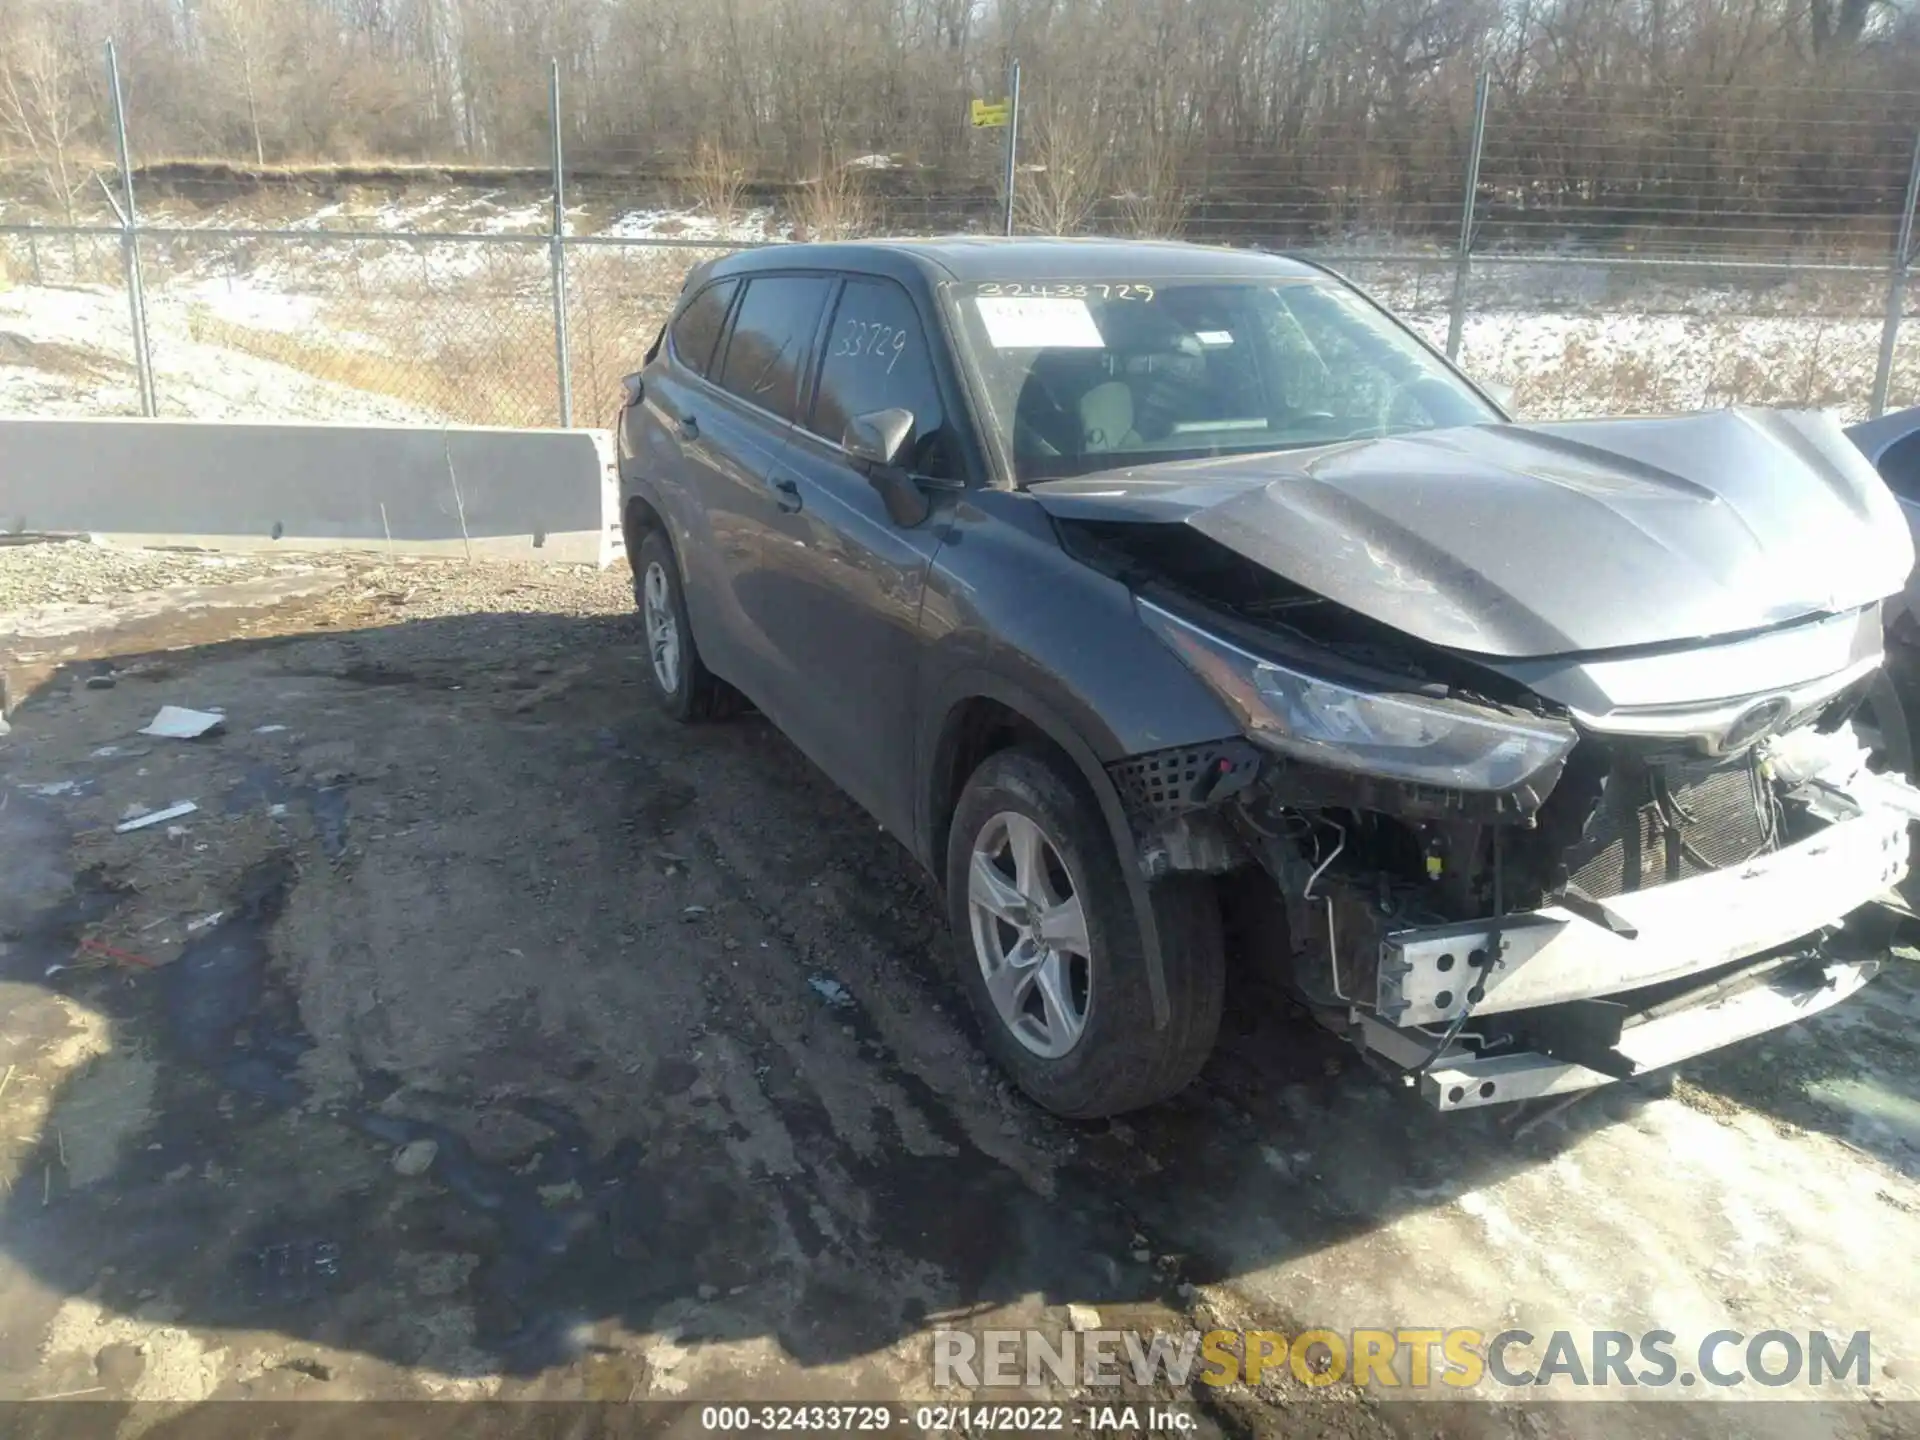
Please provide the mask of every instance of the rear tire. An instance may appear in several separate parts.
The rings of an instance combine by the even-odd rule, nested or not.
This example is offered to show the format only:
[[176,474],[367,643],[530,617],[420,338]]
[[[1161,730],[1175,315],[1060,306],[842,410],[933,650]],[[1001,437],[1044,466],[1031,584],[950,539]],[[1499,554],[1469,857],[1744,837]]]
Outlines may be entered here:
[[737,692],[709,672],[699,654],[687,616],[678,561],[663,530],[648,530],[633,561],[634,588],[646,643],[650,689],[663,712],[683,723],[723,717],[737,709]]
[[1144,946],[1117,853],[1097,803],[1067,764],[1038,750],[1017,747],[991,755],[966,783],[949,832],[945,870],[949,915],[959,950],[963,984],[981,1024],[988,1049],[1027,1095],[1054,1114],[1077,1119],[1106,1117],[1152,1105],[1182,1090],[1196,1076],[1213,1048],[1221,1018],[1225,968],[1220,918],[1209,881],[1188,875],[1156,884],[1154,897],[1170,1012],[1168,1025],[1156,1029]]

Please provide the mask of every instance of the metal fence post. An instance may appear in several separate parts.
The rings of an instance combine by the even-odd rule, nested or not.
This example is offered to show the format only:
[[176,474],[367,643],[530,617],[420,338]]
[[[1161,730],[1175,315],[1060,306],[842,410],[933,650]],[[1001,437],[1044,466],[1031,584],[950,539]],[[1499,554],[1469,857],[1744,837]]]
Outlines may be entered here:
[[1476,83],[1474,116],[1453,288],[1450,305],[1446,352],[1449,359],[1457,361],[1462,343],[1471,265],[1471,249],[1481,162],[1484,144],[1490,85],[1490,76],[1483,70]]
[[1009,109],[1005,163],[1005,197],[1004,234],[1010,238],[1014,233],[1016,173],[1020,100],[1020,66],[1017,56],[1009,63],[1008,98]]
[[105,50],[122,187],[125,195],[125,206],[121,217],[123,263],[128,291],[136,370],[143,415],[151,419],[158,413],[147,330],[138,242],[138,223],[123,97],[114,44],[109,38]]
[[1904,305],[1904,294],[1911,257],[1916,204],[1920,199],[1920,132],[1916,137],[1905,198],[1889,275],[1885,318],[1869,407],[1870,418],[1880,416],[1886,408]]
[[554,310],[554,330],[560,424],[562,428],[572,428],[573,411],[568,323],[568,283],[565,240],[564,162],[561,123],[560,69],[557,58],[550,63],[550,103],[552,138],[553,200],[551,232],[551,280]]

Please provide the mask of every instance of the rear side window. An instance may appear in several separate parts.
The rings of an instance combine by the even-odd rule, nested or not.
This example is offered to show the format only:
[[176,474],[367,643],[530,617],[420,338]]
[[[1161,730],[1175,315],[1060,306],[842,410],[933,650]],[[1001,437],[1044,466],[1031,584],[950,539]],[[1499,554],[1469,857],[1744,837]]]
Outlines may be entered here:
[[704,376],[708,371],[737,283],[733,280],[722,280],[705,288],[684,308],[672,326],[672,346],[675,357],[687,367]]
[[831,284],[826,278],[815,276],[770,276],[750,280],[732,328],[718,380],[722,387],[739,397],[789,420],[795,416],[803,366]]
[[943,475],[943,409],[927,340],[919,315],[906,291],[890,281],[859,279],[846,282],[835,309],[809,429],[830,442],[841,443],[848,421],[858,415],[897,407],[911,412],[915,420],[912,468],[922,474]]

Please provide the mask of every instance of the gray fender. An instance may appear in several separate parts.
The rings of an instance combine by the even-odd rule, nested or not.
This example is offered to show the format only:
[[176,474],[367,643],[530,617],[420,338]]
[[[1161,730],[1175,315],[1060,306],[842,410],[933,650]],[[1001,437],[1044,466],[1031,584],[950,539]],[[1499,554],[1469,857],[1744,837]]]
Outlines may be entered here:
[[1161,942],[1150,888],[1134,858],[1137,844],[1130,822],[1112,780],[1079,730],[1051,705],[1010,679],[990,671],[967,669],[949,673],[934,691],[924,712],[918,745],[920,784],[917,824],[931,871],[945,882],[945,848],[933,834],[931,777],[936,751],[948,717],[956,706],[973,699],[989,699],[1009,708],[1039,728],[1071,758],[1096,798],[1117,851],[1141,937],[1156,1028],[1164,1028],[1171,1020]]

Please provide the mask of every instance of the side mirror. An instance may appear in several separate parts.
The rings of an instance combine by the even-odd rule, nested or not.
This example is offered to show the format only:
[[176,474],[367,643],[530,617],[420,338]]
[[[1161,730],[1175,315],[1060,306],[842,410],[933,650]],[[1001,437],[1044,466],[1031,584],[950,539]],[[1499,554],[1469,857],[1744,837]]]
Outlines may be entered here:
[[906,528],[922,523],[931,511],[931,501],[914,481],[905,467],[914,433],[915,417],[905,408],[888,408],[851,417],[846,425],[842,445],[884,501],[890,519]]
[[644,396],[644,376],[637,372],[625,376],[621,382],[624,399],[624,408],[634,408],[640,404]]
[[848,420],[841,444],[856,461],[870,466],[901,467],[913,438],[915,418],[911,411],[901,408],[890,408],[854,416]]
[[1479,388],[1505,412],[1512,414],[1517,398],[1514,386],[1502,382],[1487,381],[1481,382]]

